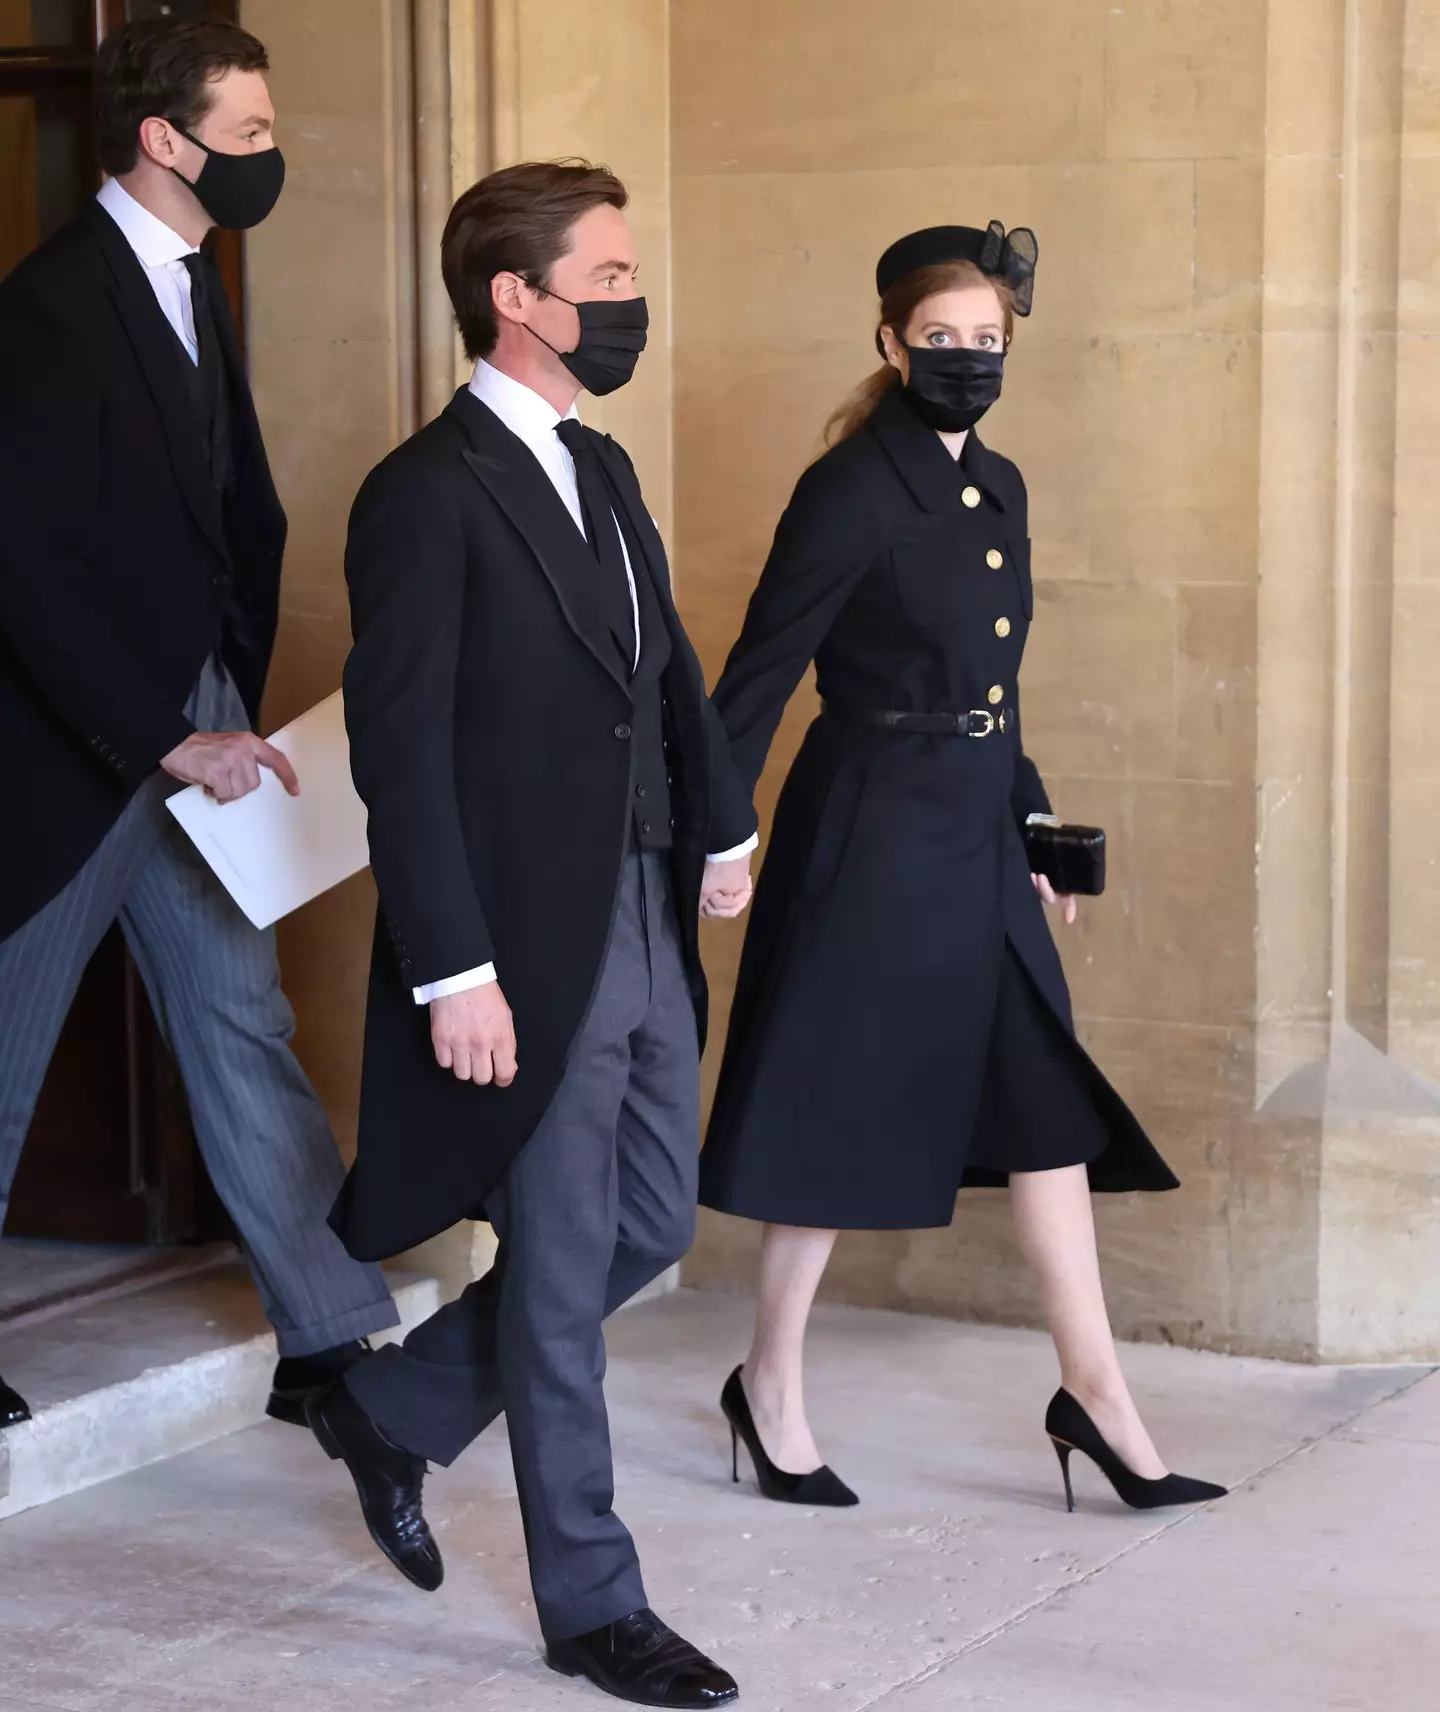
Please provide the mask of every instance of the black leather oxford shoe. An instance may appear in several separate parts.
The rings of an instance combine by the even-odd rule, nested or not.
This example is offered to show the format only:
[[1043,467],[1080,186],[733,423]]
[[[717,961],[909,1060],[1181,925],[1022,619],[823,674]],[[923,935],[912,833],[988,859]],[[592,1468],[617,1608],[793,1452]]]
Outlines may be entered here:
[[738,1699],[739,1689],[733,1678],[667,1626],[651,1609],[643,1609],[594,1631],[573,1638],[547,1642],[547,1663],[556,1671],[571,1677],[583,1676],[614,1697],[637,1705],[681,1709],[701,1709],[727,1705]]
[[347,1371],[373,1352],[367,1340],[354,1340],[307,1356],[281,1358],[277,1364],[272,1381],[272,1391],[266,1409],[268,1417],[300,1426],[307,1426],[306,1406],[311,1398],[319,1396]]
[[443,1579],[443,1560],[422,1512],[422,1488],[427,1462],[387,1440],[341,1381],[307,1403],[307,1422],[331,1460],[343,1460],[352,1475],[369,1532],[380,1550],[410,1581],[427,1592],[439,1588]]
[[24,1399],[0,1378],[0,1430],[31,1420],[31,1412]]

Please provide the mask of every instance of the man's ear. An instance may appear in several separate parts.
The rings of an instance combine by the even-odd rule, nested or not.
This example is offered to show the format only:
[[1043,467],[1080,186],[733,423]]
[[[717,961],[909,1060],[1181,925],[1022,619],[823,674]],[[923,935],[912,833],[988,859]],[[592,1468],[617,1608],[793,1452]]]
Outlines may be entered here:
[[492,304],[497,314],[507,320],[514,322],[524,321],[526,283],[520,276],[512,272],[501,272],[494,276],[491,283]]
[[151,117],[142,121],[139,130],[139,141],[142,154],[162,167],[174,169],[179,159],[179,138],[166,120]]

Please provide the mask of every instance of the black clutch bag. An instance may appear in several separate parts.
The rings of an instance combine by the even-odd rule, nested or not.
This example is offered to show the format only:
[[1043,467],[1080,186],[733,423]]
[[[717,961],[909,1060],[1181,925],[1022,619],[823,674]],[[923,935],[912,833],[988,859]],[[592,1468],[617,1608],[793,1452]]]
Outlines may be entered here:
[[1104,891],[1106,876],[1106,837],[1104,829],[1063,824],[1053,817],[1031,816],[1023,831],[1031,872],[1047,879],[1058,895],[1097,896]]

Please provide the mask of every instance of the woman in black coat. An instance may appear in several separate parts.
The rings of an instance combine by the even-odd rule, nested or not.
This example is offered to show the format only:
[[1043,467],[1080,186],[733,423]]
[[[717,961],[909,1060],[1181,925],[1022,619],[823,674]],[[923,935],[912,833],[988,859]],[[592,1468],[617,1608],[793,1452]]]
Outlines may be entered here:
[[823,706],[784,785],[756,898],[702,1170],[702,1203],[765,1224],[755,1344],[721,1399],[770,1496],[812,1504],[856,1501],[819,1458],[803,1409],[801,1352],[808,1313],[838,1230],[948,1226],[961,1185],[1009,1183],[1021,1244],[1039,1279],[1064,1384],[1046,1422],[1067,1473],[1071,1448],[1086,1449],[1129,1502],[1146,1506],[1216,1495],[1219,1489],[1167,1475],[1122,1377],[1102,1293],[1088,1190],[1170,1190],[1177,1182],[1128,1109],[1076,1041],[1065,977],[1044,916],[1047,903],[1073,922],[1077,904],[1031,874],[1021,827],[1051,806],[1021,743],[1017,677],[1033,608],[1025,485],[1015,465],[982,445],[972,427],[997,396],[1014,316],[1030,312],[1033,235],[934,227],[892,245],[879,266],[881,369],[835,417],[830,449],[801,476],[715,697],[744,780],[756,783],[784,708],[813,659]]

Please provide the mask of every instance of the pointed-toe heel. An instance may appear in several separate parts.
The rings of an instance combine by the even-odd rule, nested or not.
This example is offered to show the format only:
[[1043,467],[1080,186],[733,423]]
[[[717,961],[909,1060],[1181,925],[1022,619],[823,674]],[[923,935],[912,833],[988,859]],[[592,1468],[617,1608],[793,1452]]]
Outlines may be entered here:
[[1070,1460],[1074,1446],[1057,1439],[1052,1439],[1052,1443],[1057,1453],[1061,1468],[1068,1512],[1072,1514],[1076,1512],[1076,1507],[1070,1470]]
[[850,1507],[859,1503],[859,1497],[827,1465],[802,1475],[777,1468],[763,1448],[743,1386],[741,1368],[737,1367],[726,1382],[721,1395],[721,1408],[731,1428],[732,1448],[732,1480],[739,1484],[738,1448],[742,1439],[751,1458],[762,1495],[774,1501],[818,1507]]
[[1057,1392],[1047,1412],[1046,1429],[1059,1458],[1069,1513],[1076,1509],[1070,1466],[1071,1454],[1077,1450],[1088,1456],[1108,1479],[1117,1496],[1132,1509],[1143,1510],[1201,1504],[1227,1496],[1227,1487],[1173,1473],[1151,1480],[1135,1474],[1107,1442],[1081,1404],[1063,1388]]

